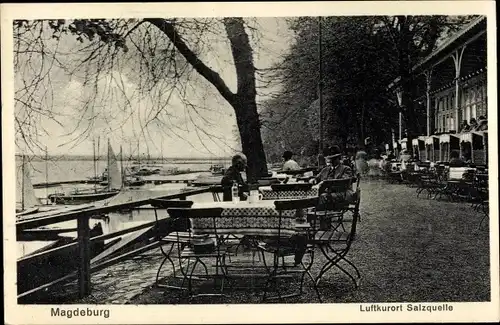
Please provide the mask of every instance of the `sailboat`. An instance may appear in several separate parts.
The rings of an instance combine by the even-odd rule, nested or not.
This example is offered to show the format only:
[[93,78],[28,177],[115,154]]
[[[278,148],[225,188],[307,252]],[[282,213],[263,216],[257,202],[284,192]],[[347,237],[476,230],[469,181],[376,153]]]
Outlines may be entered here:
[[[19,204],[16,208],[16,216],[21,216],[37,212],[41,203],[39,199],[35,195],[34,188],[31,182],[30,178],[30,174],[28,166],[26,162],[25,155],[22,155],[22,160],[21,171],[17,173],[17,189],[20,190],[20,195],[17,196],[20,200]],[[18,203],[16,201],[16,206]]]
[[119,193],[123,186],[123,181],[121,172],[118,165],[118,160],[108,140],[108,165],[107,170],[108,180],[106,188],[99,190],[94,189],[90,191],[75,190],[75,191],[69,194],[64,194],[58,193],[49,195],[49,198],[52,203],[72,205],[77,204],[82,204],[107,199],[116,195]]

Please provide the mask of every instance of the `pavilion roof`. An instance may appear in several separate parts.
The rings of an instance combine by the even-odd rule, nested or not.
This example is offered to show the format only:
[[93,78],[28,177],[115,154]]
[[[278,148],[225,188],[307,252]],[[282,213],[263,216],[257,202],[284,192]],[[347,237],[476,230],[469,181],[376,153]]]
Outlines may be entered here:
[[[469,42],[475,36],[486,32],[486,16],[481,16],[474,19],[461,30],[449,38],[439,46],[430,54],[412,67],[412,74],[418,74],[434,64],[438,64],[451,55],[456,49]],[[390,89],[396,87],[400,80],[400,77],[398,77],[387,87]]]

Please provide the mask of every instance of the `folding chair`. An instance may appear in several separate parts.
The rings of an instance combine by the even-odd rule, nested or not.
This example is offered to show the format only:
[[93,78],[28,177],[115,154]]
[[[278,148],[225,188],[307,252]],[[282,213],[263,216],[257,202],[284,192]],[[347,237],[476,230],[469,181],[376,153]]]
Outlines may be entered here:
[[[193,201],[175,200],[153,199],[150,203],[154,208],[156,226],[156,240],[161,242],[160,249],[164,257],[158,269],[155,282],[157,287],[177,289],[183,289],[183,287],[159,284],[159,278],[161,270],[167,260],[169,261],[172,266],[174,277],[175,279],[177,277],[175,264],[171,257],[171,254],[177,243],[177,249],[182,249],[188,242],[190,227],[189,220],[185,218],[179,218],[175,219],[167,218],[158,219],[157,208],[166,209],[174,207],[179,208],[189,208],[193,205]],[[166,229],[165,224],[166,220],[171,221],[172,229]],[[179,267],[181,267],[181,260],[179,260]],[[169,247],[165,250],[164,246]]]
[[[347,197],[348,190],[352,189],[352,178],[348,178],[346,179],[334,179],[323,181],[319,189],[319,198],[318,205],[308,211],[308,221],[311,222],[311,218],[320,218],[320,222],[319,227],[323,229],[328,229],[333,225],[336,227],[340,226],[343,228],[342,218],[345,212],[349,210],[349,206],[352,202],[349,201]],[[359,176],[358,179],[358,186],[360,178]],[[334,223],[333,221],[338,221]]]
[[489,218],[489,200],[484,200],[481,204],[481,212],[484,214],[479,224],[478,229],[479,231],[481,228],[481,226],[485,219]]
[[271,187],[273,191],[281,191],[279,192],[288,191],[306,191],[311,190],[311,189],[313,185],[309,183],[296,183],[292,184],[272,184]]
[[[201,209],[191,208],[170,208],[166,210],[172,218],[181,219],[197,219],[205,225],[204,229],[197,230],[196,235],[192,231],[188,233],[187,245],[177,251],[179,260],[184,259],[188,261],[186,270],[182,266],[180,270],[183,276],[183,281],[188,280],[188,293],[190,298],[197,296],[223,296],[224,282],[227,272],[225,263],[226,251],[220,244],[218,240],[217,227],[217,218],[221,216],[223,208],[205,208]],[[214,288],[216,288],[216,280],[221,279],[220,293],[204,293],[193,295],[193,291],[192,280],[205,280],[208,278],[214,278]],[[215,259],[215,274],[209,274],[208,268],[203,259]],[[205,271],[205,275],[199,276],[194,273],[198,264],[202,265]],[[182,240],[179,233],[177,233],[177,240],[178,244]],[[195,260],[189,273],[190,260]],[[203,245],[199,245],[202,241]],[[200,247],[199,251],[196,247]]]
[[[276,210],[278,211],[278,221],[277,234],[271,241],[264,244],[259,244],[257,248],[261,251],[265,268],[268,274],[265,291],[261,300],[272,299],[281,299],[297,296],[303,294],[303,289],[304,279],[306,275],[310,278],[319,301],[322,302],[320,294],[316,286],[314,278],[310,272],[314,259],[314,246],[310,244],[309,224],[305,223],[297,224],[295,222],[296,216],[283,215],[285,211],[298,211],[317,206],[318,198],[306,198],[308,199],[280,200],[274,202]],[[282,295],[276,282],[280,278],[286,278],[294,275],[300,275],[300,286],[298,292]],[[278,295],[271,297],[267,296],[271,283],[274,283]],[[269,266],[266,261],[265,253],[270,253],[273,257],[273,263]],[[297,233],[294,237],[287,236],[285,232],[287,230],[289,235],[292,225]],[[294,256],[295,260],[294,264],[286,263],[285,257]],[[310,262],[305,266],[303,258],[306,254],[310,256]]]
[[[353,215],[351,226],[349,231],[341,231],[336,227],[332,227],[332,229],[315,231],[312,240],[313,244],[320,248],[327,261],[323,266],[315,280],[317,286],[321,279],[326,272],[335,266],[349,277],[354,282],[356,289],[359,285],[359,281],[361,277],[360,273],[356,266],[347,258],[347,255],[350,250],[352,243],[355,238],[358,218],[355,214],[359,211],[359,199],[358,204],[358,209],[352,211]],[[340,265],[340,262],[345,262],[355,271],[355,275],[353,275]],[[361,189],[357,187],[356,192],[357,197],[361,199]],[[315,229],[314,220],[311,228]]]

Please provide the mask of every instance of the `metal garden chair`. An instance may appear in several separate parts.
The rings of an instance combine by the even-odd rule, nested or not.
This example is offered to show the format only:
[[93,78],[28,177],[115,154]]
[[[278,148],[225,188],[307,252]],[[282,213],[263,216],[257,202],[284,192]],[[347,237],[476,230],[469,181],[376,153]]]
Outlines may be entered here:
[[[265,268],[268,274],[265,291],[261,300],[272,299],[281,299],[297,296],[303,294],[303,285],[306,274],[311,280],[319,301],[322,302],[320,294],[316,286],[315,280],[310,272],[314,259],[314,247],[309,241],[310,237],[309,226],[303,219],[298,223],[293,223],[298,235],[291,237],[283,236],[284,231],[289,229],[292,219],[296,222],[296,217],[291,217],[284,215],[284,211],[302,211],[317,205],[318,198],[306,198],[308,199],[279,200],[274,202],[275,207],[279,214],[278,219],[277,236],[270,242],[258,244],[258,248],[261,252]],[[300,283],[298,291],[287,294],[282,294],[277,283],[278,278],[287,278],[294,275],[300,275]],[[271,282],[274,284],[278,295],[271,297],[267,297]],[[268,265],[266,260],[265,253],[270,253],[273,257],[273,263]],[[285,257],[294,255],[295,261],[293,264],[286,262]],[[310,259],[307,265],[303,261],[304,255],[309,255]]]
[[[311,242],[321,250],[327,261],[322,267],[315,280],[317,286],[321,279],[327,271],[334,267],[336,267],[348,276],[354,283],[356,288],[359,286],[359,281],[361,277],[360,273],[356,266],[346,257],[349,252],[356,235],[357,225],[359,218],[359,207],[361,199],[361,190],[358,186],[356,190],[356,196],[358,199],[356,204],[356,208],[352,210],[353,217],[349,231],[341,231],[339,227],[332,227],[326,230],[321,229],[314,232]],[[354,275],[339,264],[343,261],[355,271]],[[316,229],[314,223],[317,222],[313,220],[311,227],[312,229]]]
[[[219,296],[223,295],[224,286],[224,282],[227,272],[225,261],[226,251],[219,243],[219,237],[217,233],[217,218],[221,216],[223,208],[170,208],[166,210],[172,218],[179,219],[197,219],[205,224],[204,230],[197,230],[198,233],[188,232],[187,245],[182,249],[178,249],[178,260],[184,259],[188,260],[186,270],[182,266],[180,270],[183,276],[183,281],[188,280],[188,293],[190,298],[197,296]],[[214,278],[214,289],[217,287],[216,280],[221,279],[220,293],[204,293],[193,295],[193,289],[192,280],[205,280],[209,278]],[[207,265],[202,259],[208,259],[210,263],[215,258],[215,265],[210,265],[215,268],[215,273],[209,272]],[[200,276],[194,273],[198,264],[202,265],[206,273]],[[177,242],[180,243],[183,239],[177,232]],[[194,259],[194,263],[191,267],[191,271],[189,271],[190,261]]]
[[[319,189],[319,198],[318,205],[308,211],[308,221],[310,222],[314,219],[320,218],[320,222],[318,226],[323,229],[328,229],[332,227],[340,227],[345,228],[342,221],[344,213],[349,210],[349,206],[354,202],[349,201],[347,196],[348,190],[352,189],[352,178],[348,178],[346,179],[334,179],[323,181]],[[358,176],[358,181],[361,179]]]
[[[162,285],[159,281],[160,272],[166,261],[169,261],[172,267],[174,278],[177,278],[176,271],[176,266],[171,256],[173,249],[176,248],[182,250],[188,243],[188,239],[190,235],[190,224],[188,219],[184,218],[165,218],[159,219],[157,209],[180,208],[189,208],[193,205],[193,201],[153,199],[155,200],[151,200],[151,204],[154,208],[156,227],[156,238],[161,244],[160,249],[164,257],[158,269],[155,282],[156,287],[176,289],[183,289],[183,286]],[[165,223],[166,220],[171,221],[171,228],[166,230]],[[181,268],[181,260],[179,259],[178,267]]]

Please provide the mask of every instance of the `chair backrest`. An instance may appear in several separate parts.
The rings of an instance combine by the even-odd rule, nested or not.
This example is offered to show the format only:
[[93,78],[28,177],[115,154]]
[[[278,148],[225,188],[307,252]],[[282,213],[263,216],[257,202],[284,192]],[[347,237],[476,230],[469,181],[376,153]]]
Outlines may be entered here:
[[[199,230],[192,228],[197,233],[208,233],[213,234],[217,237],[217,217],[221,216],[223,209],[221,208],[187,208],[189,209],[181,208],[171,208],[166,210],[172,218],[192,220],[193,225],[196,222],[200,226]],[[191,231],[190,234],[191,237]]]
[[312,184],[308,183],[295,183],[293,184],[272,184],[271,186],[272,190],[277,192],[288,191],[307,191],[311,190],[312,186]]
[[210,189],[215,203],[216,202],[220,202],[221,200],[220,194],[223,193],[224,193],[223,187],[220,185],[214,185],[216,186],[211,186]]
[[150,204],[155,208],[154,210],[156,225],[156,235],[158,239],[162,237],[165,233],[172,231],[184,231],[190,228],[189,220],[186,218],[180,218],[176,220],[173,220],[170,226],[166,226],[163,222],[161,224],[158,217],[157,208],[165,209],[174,208],[189,208],[193,205],[193,201],[181,200],[151,199]]
[[270,178],[262,178],[257,180],[258,184],[261,186],[268,186],[270,185],[279,183],[279,180],[276,178],[268,177]]
[[348,248],[349,248],[355,236],[357,228],[357,224],[359,220],[359,208],[361,200],[361,189],[358,188],[356,191],[356,205],[353,212],[353,221],[352,219],[351,227],[348,240]]
[[[192,248],[196,253],[196,248],[198,244],[205,245],[205,243],[202,244],[192,241],[195,237],[192,235],[205,234],[211,234],[215,235],[215,239],[218,243],[217,226],[217,218],[222,215],[223,208],[170,208],[166,210],[172,218],[192,220],[193,226],[188,233],[189,233],[189,241],[191,246],[192,244]],[[198,232],[194,227],[195,219],[199,224],[200,220],[203,228],[203,231]],[[220,254],[220,245],[215,245],[216,252]],[[178,239],[179,241],[179,234],[177,234]]]
[[172,218],[201,218],[216,217],[221,215],[223,210],[222,208],[170,208],[166,210]]
[[354,178],[353,176],[353,182],[356,182],[356,190],[359,189],[361,177],[361,174],[359,173],[358,172]]
[[318,201],[318,197],[313,197],[315,198],[298,199],[286,200],[278,200],[274,202],[274,203],[276,210],[280,211],[289,210],[305,209],[307,208],[316,207]]
[[163,209],[174,207],[185,208],[189,208],[193,205],[193,201],[183,200],[177,200],[157,199],[152,199],[151,198],[150,203],[153,207],[161,208],[165,208]]
[[448,180],[462,180],[464,175],[468,170],[468,168],[464,167],[450,167],[448,175]]
[[324,193],[343,193],[348,191],[352,185],[352,178],[347,178],[345,179],[330,179],[323,181],[321,185],[320,184],[319,193],[320,195]]

